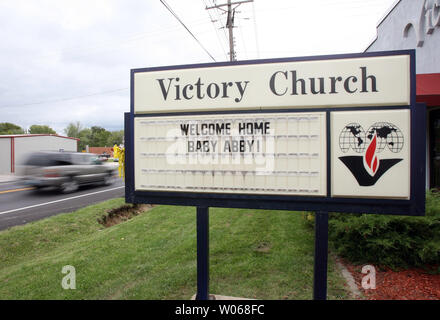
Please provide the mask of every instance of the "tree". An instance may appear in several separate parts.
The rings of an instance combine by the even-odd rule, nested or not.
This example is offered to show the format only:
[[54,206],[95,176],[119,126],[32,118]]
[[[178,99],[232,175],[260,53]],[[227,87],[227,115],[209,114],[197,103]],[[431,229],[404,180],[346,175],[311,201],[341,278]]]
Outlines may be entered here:
[[93,126],[90,128],[84,128],[79,121],[69,123],[67,127],[64,129],[64,133],[69,137],[79,138],[78,147],[79,151],[85,150],[87,145],[91,147],[112,147],[116,144],[118,145],[122,144],[124,135],[124,130],[110,132],[103,128],[99,126]]
[[90,146],[95,147],[101,147],[106,146],[107,142],[108,139],[111,134],[110,132],[103,128],[98,126],[92,126],[91,129],[91,137]]
[[29,134],[56,134],[56,130],[55,132],[53,129],[46,125],[32,125],[31,127],[30,125],[29,131],[28,129]]
[[14,124],[6,122],[2,123],[0,123],[0,135],[17,134],[24,134],[25,132],[22,128]]
[[90,145],[91,139],[91,129],[87,128],[85,128],[80,131],[77,138],[79,138],[80,139],[78,145],[78,147],[80,151],[85,150],[87,145],[91,146]]
[[76,122],[72,122],[64,129],[64,133],[69,137],[79,138],[80,134],[80,132],[84,129],[80,122],[78,121]]
[[125,130],[121,130],[117,131],[112,131],[111,130],[110,135],[107,141],[107,146],[121,145],[123,143],[124,131]]

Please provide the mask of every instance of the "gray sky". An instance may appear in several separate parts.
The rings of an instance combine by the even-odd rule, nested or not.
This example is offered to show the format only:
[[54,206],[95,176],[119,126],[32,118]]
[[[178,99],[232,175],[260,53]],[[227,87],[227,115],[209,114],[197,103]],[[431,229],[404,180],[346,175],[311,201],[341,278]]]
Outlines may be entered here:
[[[123,113],[129,111],[130,69],[146,67],[215,62],[158,0],[0,0],[0,37],[1,41],[0,60],[0,122],[11,122],[26,128],[33,124],[47,124],[61,134],[69,122],[79,121],[86,127],[97,125],[110,130],[119,130],[123,128]],[[255,0],[237,7],[234,33],[238,60],[363,52],[376,35],[376,24],[396,0]],[[223,3],[227,0],[165,0],[168,4],[217,62],[228,60],[228,42],[225,29],[220,28],[225,25],[226,15],[218,10],[205,10],[206,6]]]

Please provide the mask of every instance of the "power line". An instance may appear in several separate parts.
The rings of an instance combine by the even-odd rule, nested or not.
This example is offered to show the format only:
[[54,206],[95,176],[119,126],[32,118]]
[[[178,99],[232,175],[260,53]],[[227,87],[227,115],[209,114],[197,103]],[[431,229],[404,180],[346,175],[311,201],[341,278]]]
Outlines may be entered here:
[[256,44],[257,56],[258,59],[260,56],[260,52],[258,39],[257,24],[256,20],[255,5],[253,1],[252,6],[253,14],[254,20],[253,18],[254,26],[255,40]]
[[[214,3],[215,5],[210,7],[206,7],[206,10],[214,9],[218,9],[223,11],[227,13],[227,17],[226,28],[228,29],[229,33],[229,43],[230,51],[229,53],[230,61],[236,61],[236,57],[234,39],[233,32],[236,9],[241,4],[246,3],[253,2],[253,0],[244,0],[232,2],[231,0],[228,0],[227,3],[219,4],[215,4],[215,0]],[[223,7],[227,7],[227,10],[223,9]]]
[[239,29],[242,42],[244,50],[244,52],[247,59],[248,53],[246,46],[245,38],[243,34],[242,27],[242,25],[238,25],[238,29]]
[[[223,32],[224,37],[226,42],[228,42],[228,36],[226,30],[226,26],[222,24],[220,15],[218,10],[214,10],[215,15],[216,13],[217,19],[217,20],[220,24],[220,28]],[[217,5],[216,0],[208,0],[208,1],[210,4],[210,6],[215,6]]]
[[215,63],[216,61],[215,59],[208,51],[201,43],[197,38],[182,21],[177,15],[165,1],[166,0],[160,0],[160,1],[165,7],[179,22],[188,32],[196,41],[200,46],[210,57]]
[[21,104],[17,105],[11,105],[1,106],[0,108],[13,107],[19,107],[35,105],[44,104],[48,103],[61,102],[73,100],[90,97],[93,96],[102,95],[110,93],[112,93],[120,91],[128,90],[130,88],[118,88],[120,89],[116,89],[105,91],[94,93],[83,95],[66,98],[55,99],[37,102]]
[[[215,26],[215,22],[220,20],[218,19],[214,19],[209,11],[208,12],[208,13],[210,20],[212,24],[218,40],[221,48],[225,56],[227,57],[227,54],[224,48],[222,41],[221,41],[217,27]],[[205,0],[202,0],[205,6],[206,8],[207,6],[207,4]]]

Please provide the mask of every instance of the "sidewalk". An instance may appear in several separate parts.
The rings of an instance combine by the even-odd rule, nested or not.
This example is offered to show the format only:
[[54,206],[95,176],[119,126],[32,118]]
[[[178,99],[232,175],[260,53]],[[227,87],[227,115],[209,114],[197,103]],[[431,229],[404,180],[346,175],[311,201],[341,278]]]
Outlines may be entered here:
[[0,173],[0,184],[3,183],[11,182],[15,181],[20,180],[21,177],[13,174],[5,174],[1,175]]

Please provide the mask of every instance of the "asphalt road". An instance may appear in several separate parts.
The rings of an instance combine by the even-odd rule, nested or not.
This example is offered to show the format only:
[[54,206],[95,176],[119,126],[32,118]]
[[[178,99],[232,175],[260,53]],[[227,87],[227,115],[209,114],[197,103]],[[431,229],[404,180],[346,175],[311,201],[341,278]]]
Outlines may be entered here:
[[122,179],[117,178],[113,184],[109,186],[102,186],[98,185],[82,187],[76,192],[68,194],[61,194],[54,190],[43,190],[37,192],[33,189],[20,183],[19,181],[3,183],[0,184],[0,231],[13,226],[24,224],[61,213],[70,212],[86,206],[107,200],[113,198],[124,197],[124,184]]

